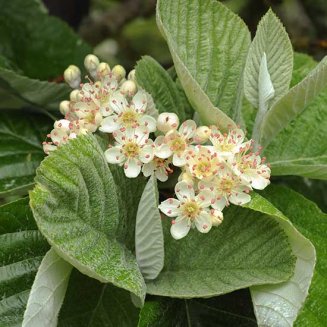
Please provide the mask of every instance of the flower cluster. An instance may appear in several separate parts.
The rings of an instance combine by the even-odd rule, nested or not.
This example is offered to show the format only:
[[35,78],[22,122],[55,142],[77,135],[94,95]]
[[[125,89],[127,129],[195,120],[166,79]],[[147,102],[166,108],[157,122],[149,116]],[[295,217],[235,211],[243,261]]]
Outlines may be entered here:
[[74,66],[69,66],[64,75],[66,82],[76,90],[72,91],[69,101],[61,102],[60,110],[66,118],[56,122],[50,134],[51,142],[43,143],[46,154],[80,134],[98,131],[110,134],[112,141],[105,153],[105,157],[108,163],[122,165],[127,178],[135,178],[142,172],[144,176],[154,175],[158,180],[165,182],[175,166],[182,170],[175,188],[176,198],[170,198],[159,204],[159,209],[166,215],[172,218],[171,234],[177,240],[187,235],[190,229],[195,227],[202,233],[208,233],[213,226],[218,226],[223,220],[223,209],[230,204],[242,205],[252,200],[249,193],[254,189],[264,189],[269,183],[270,169],[258,152],[253,152],[253,140],[245,140],[245,133],[239,128],[232,128],[226,133],[221,132],[217,126],[197,126],[193,120],[187,120],[180,124],[177,114],[165,112],[158,115],[150,95],[137,86],[133,71],[125,78],[126,73],[122,66],[116,66],[111,70],[107,63],[99,63],[98,58],[89,54],[85,59],[85,66],[90,75],[86,84],[80,84],[80,70]]

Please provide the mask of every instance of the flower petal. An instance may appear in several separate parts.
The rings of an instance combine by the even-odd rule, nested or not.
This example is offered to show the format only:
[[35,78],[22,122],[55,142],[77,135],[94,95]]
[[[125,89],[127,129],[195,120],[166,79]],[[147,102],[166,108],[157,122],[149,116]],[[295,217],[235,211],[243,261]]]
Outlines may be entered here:
[[256,177],[251,178],[251,184],[252,188],[260,190],[262,190],[267,187],[270,183],[270,180],[259,175],[255,176]]
[[188,233],[191,227],[190,223],[188,219],[179,217],[174,222],[173,220],[172,225],[170,231],[173,238],[177,240],[182,238],[186,236]]
[[155,175],[158,180],[162,182],[164,182],[168,180],[168,174],[166,170],[163,168],[162,167],[158,168],[155,172]]
[[125,109],[128,104],[126,98],[119,92],[115,92],[111,97],[109,102],[109,106],[115,113],[120,114]]
[[195,220],[195,225],[199,232],[204,233],[208,233],[210,230],[212,226],[212,223],[211,218],[209,213],[205,211],[202,211]]
[[143,163],[147,163],[153,160],[154,154],[154,149],[152,145],[146,145],[142,147],[139,154],[139,158]]
[[122,152],[120,148],[116,147],[112,147],[112,148],[107,149],[104,153],[106,159],[108,163],[117,164],[119,164],[125,161],[126,158],[125,157]]
[[221,211],[225,208],[226,204],[226,202],[227,202],[225,197],[223,196],[218,196],[215,200],[211,205],[214,209]]
[[232,192],[232,193],[229,197],[229,201],[234,204],[237,205],[242,205],[251,201],[251,196],[249,194],[242,192]]
[[213,226],[217,226],[221,224],[223,220],[223,213],[221,211],[213,209],[211,209],[210,212],[211,221]]
[[124,165],[124,170],[126,177],[131,178],[136,178],[139,174],[141,170],[141,167],[142,165],[140,161],[135,159],[129,159]]
[[141,113],[145,112],[147,105],[147,97],[145,92],[141,90],[139,90],[134,96],[131,103],[133,107],[134,107],[136,111]]
[[163,213],[169,217],[176,217],[178,214],[179,213],[180,201],[177,201],[179,200],[172,198],[170,198],[162,202],[161,203],[158,207]]
[[139,119],[139,123],[147,127],[149,132],[155,132],[156,130],[156,120],[152,117],[148,115],[144,115]]
[[213,202],[214,204],[214,197],[215,199],[214,193],[207,189],[200,191],[198,195],[196,196],[196,200],[199,205],[203,208],[209,207]]
[[181,167],[185,165],[186,163],[186,159],[184,154],[181,155],[175,154],[173,156],[173,165],[177,167]]
[[188,199],[192,199],[195,197],[195,193],[193,187],[193,185],[184,181],[180,181],[182,182],[178,182],[175,187],[175,193],[178,199],[183,202]]
[[106,133],[111,133],[119,129],[120,127],[119,123],[118,122],[117,115],[112,115],[114,116],[109,116],[103,119],[103,120],[100,127],[99,128],[100,131]]
[[186,121],[182,123],[179,129],[179,133],[185,137],[187,139],[188,139],[192,138],[195,133],[196,129],[196,123],[192,120],[186,120]]
[[153,174],[155,170],[155,166],[153,162],[149,162],[149,163],[144,164],[142,168],[142,172],[145,177],[148,177]]

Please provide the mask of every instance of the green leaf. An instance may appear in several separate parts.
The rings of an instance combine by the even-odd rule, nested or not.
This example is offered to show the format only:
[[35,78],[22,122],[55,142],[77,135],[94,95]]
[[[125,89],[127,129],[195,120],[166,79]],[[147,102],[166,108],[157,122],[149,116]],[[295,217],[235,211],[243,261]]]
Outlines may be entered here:
[[[264,153],[271,165],[273,175],[297,175],[312,178],[323,179],[327,179],[327,158],[326,154],[327,140],[325,136],[325,132],[327,128],[327,112],[326,108],[327,94],[327,90],[325,90],[312,101],[302,113],[277,135],[277,137],[269,144]],[[295,61],[296,67],[294,76],[296,80],[302,79],[313,64],[313,60],[309,57],[301,55],[294,57],[300,59]],[[298,86],[295,86],[292,90]]]
[[143,278],[139,270],[134,255],[127,249],[123,243],[117,240],[119,228],[119,205],[115,183],[96,138],[92,135],[85,135],[71,141],[52,153],[45,159],[37,170],[36,187],[30,194],[32,211],[40,230],[57,252],[61,256],[83,273],[104,282],[108,282],[127,290],[142,298],[144,297],[145,287]]
[[152,58],[148,56],[144,56],[136,65],[136,75],[137,83],[144,89],[152,96],[157,109],[159,110],[159,113],[166,112],[172,112],[177,114],[181,122],[185,120],[185,114],[183,104],[181,100],[175,82],[171,78],[167,72],[161,67],[161,65]]
[[199,1],[195,0],[160,0],[157,5],[157,23],[167,42],[172,55],[176,71],[190,102],[199,114],[203,124],[218,124],[223,128],[235,124],[232,120],[239,120],[240,108],[242,93],[242,80],[243,70],[250,41],[250,34],[244,22],[236,15],[218,1],[210,0]]
[[312,71],[299,83],[290,89],[288,93],[281,98],[278,102],[274,104],[265,117],[261,127],[261,131],[262,138],[261,143],[264,147],[271,142],[278,133],[282,130],[295,118],[305,110],[313,110],[307,107],[322,91],[326,90],[327,84],[327,55],[316,67],[316,68]]
[[250,47],[246,63],[244,74],[244,92],[247,99],[254,107],[259,108],[259,96],[260,84],[259,75],[260,67],[264,53],[266,56],[267,64],[267,68],[275,91],[273,99],[269,102],[275,102],[283,96],[288,90],[292,75],[293,63],[293,52],[291,43],[283,25],[271,9],[270,9],[260,21],[258,25],[256,34]]
[[135,237],[135,241],[136,259],[143,276],[147,280],[151,280],[156,278],[162,269],[164,264],[164,243],[160,212],[158,208],[158,195],[157,182],[155,177],[151,176],[144,190],[139,204],[136,218]]
[[12,327],[21,325],[29,293],[31,287],[36,273],[43,256],[49,248],[46,241],[37,229],[30,209],[28,205],[28,199],[23,199],[1,206],[0,207],[0,310],[0,325],[4,327]]
[[65,296],[70,274],[72,270],[72,266],[61,258],[53,249],[50,249],[44,257],[40,265],[33,284],[28,300],[23,322],[21,327],[41,327],[45,326],[52,327],[56,327],[57,325],[58,314]]
[[27,112],[19,111],[14,115],[9,112],[0,112],[0,196],[4,196],[19,193],[24,193],[33,186],[34,182],[35,171],[44,157],[44,153],[41,144],[46,138],[47,133],[51,127],[53,122],[45,116],[37,114],[32,114]]
[[186,300],[170,299],[159,297],[153,297],[145,302],[145,304],[140,313],[140,317],[138,327],[157,327],[182,326],[231,327],[253,327],[257,326],[252,307],[251,299],[248,290],[242,290],[222,296],[206,299],[198,299]]
[[0,35],[1,41],[0,54],[6,57],[12,62],[27,76],[34,79],[39,79],[46,80],[60,76],[68,65],[73,64],[83,67],[83,62],[85,55],[91,52],[91,48],[82,41],[72,30],[66,23],[55,17],[47,15],[45,8],[40,0],[20,0],[10,1],[0,0]]
[[[0,67],[0,91],[6,93],[5,98],[0,100],[0,108],[6,108],[15,109],[20,108],[24,105],[27,105],[48,108],[52,108],[59,101],[68,97],[70,89],[66,84],[61,84],[33,79],[27,77],[10,70]],[[12,100],[9,103],[6,98],[10,96]]]
[[122,289],[115,287],[110,284],[103,284],[80,273],[74,269],[70,278],[68,287],[63,305],[59,314],[58,327],[118,327],[122,326],[127,327],[134,327],[137,325],[139,310],[135,308],[130,299],[130,293]]
[[287,235],[293,253],[296,257],[296,263],[294,273],[289,280],[278,284],[257,285],[250,288],[255,312],[259,327],[260,326],[266,325],[270,326],[291,327],[296,319],[299,312],[308,294],[308,290],[310,285],[313,274],[316,258],[315,253],[315,249],[311,242],[302,235],[296,229],[286,217],[268,201],[255,193],[250,203],[245,206],[247,207],[270,216],[276,220]]
[[327,319],[327,314],[326,310],[327,302],[327,295],[325,291],[327,287],[327,263],[326,250],[327,244],[326,237],[324,233],[327,229],[327,215],[322,212],[316,205],[299,194],[285,187],[277,186],[271,186],[262,194],[267,199],[286,215],[287,215],[303,235],[311,240],[315,247],[317,252],[317,261],[307,300],[294,325],[300,327],[311,326],[325,326]]
[[156,280],[147,283],[147,292],[150,294],[183,298],[216,296],[253,285],[262,284],[279,283],[286,280],[293,274],[295,261],[288,240],[281,227],[270,216],[239,207],[232,207],[225,211],[224,221],[218,228],[214,228],[207,234],[202,234],[193,229],[185,239],[175,241],[169,233],[170,222],[165,221],[165,264],[163,269]]

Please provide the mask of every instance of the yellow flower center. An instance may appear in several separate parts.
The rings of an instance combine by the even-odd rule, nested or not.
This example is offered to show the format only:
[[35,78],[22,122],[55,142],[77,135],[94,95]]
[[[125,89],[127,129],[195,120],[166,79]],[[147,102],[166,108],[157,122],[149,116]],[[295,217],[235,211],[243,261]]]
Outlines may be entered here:
[[183,152],[186,148],[187,145],[185,141],[182,137],[178,136],[177,136],[169,142],[170,149],[175,153],[179,153]]
[[122,124],[127,127],[131,127],[137,123],[138,118],[138,114],[132,109],[127,109],[120,115],[119,119]]
[[123,151],[125,156],[129,158],[133,158],[137,156],[138,156],[140,149],[139,145],[137,143],[131,142],[127,142],[123,147]]
[[198,204],[194,201],[189,201],[185,203],[181,207],[183,215],[190,219],[190,220],[194,220],[198,215],[201,209]]
[[221,147],[222,151],[227,152],[231,151],[233,149],[234,145],[234,144],[225,143],[221,145]]
[[218,188],[221,192],[226,193],[230,193],[234,187],[235,185],[235,181],[233,179],[229,178],[222,178],[218,183]]

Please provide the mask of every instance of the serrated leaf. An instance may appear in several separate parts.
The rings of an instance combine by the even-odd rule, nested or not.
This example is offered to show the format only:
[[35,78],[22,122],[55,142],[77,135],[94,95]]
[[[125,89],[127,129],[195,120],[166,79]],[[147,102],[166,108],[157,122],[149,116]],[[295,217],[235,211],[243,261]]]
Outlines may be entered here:
[[32,214],[28,205],[28,199],[23,199],[1,206],[0,207],[0,304],[0,325],[4,327],[14,327],[21,325],[25,308],[31,287],[36,273],[43,256],[49,247],[46,241],[36,227]]
[[42,143],[46,138],[47,133],[53,123],[50,119],[42,115],[19,111],[14,115],[8,112],[0,112],[0,196],[5,196],[18,193],[23,194],[34,185],[35,171],[44,157],[44,152],[42,148]]
[[203,124],[217,124],[225,129],[229,124],[234,125],[233,119],[238,121],[242,92],[242,75],[246,56],[250,42],[250,34],[244,22],[236,15],[218,1],[210,0],[166,0],[157,2],[157,23],[167,42],[172,55],[176,71],[190,102],[199,114]]
[[265,199],[257,194],[252,197],[252,201],[245,206],[270,216],[278,222],[288,236],[289,243],[296,258],[296,263],[294,272],[290,279],[279,284],[251,286],[250,288],[255,312],[257,320],[259,326],[270,326],[291,327],[296,319],[298,314],[306,299],[313,274],[316,260],[315,249],[311,242],[300,233],[284,215],[269,202]]
[[135,233],[135,245],[136,259],[142,274],[145,280],[152,280],[156,278],[162,269],[164,264],[164,243],[160,212],[158,208],[158,194],[156,178],[151,176],[143,192],[137,211]]
[[252,307],[251,297],[248,290],[242,290],[221,296],[208,299],[195,299],[187,300],[171,299],[160,297],[153,297],[145,303],[144,307],[140,310],[140,317],[138,327],[157,327],[180,326],[185,326],[190,327],[195,326],[218,327],[253,327],[257,326]]
[[278,133],[282,130],[294,119],[305,110],[312,101],[323,91],[327,89],[327,55],[316,67],[312,72],[299,83],[289,90],[289,92],[285,95],[276,103],[272,107],[264,118],[261,128],[261,144],[264,146],[268,145]]
[[67,85],[62,83],[60,84],[28,78],[13,71],[6,69],[0,67],[0,91],[7,93],[6,97],[11,95],[12,99],[9,103],[6,99],[0,101],[0,108],[6,108],[15,109],[20,108],[24,105],[35,106],[51,109],[54,104],[66,98],[69,94],[70,89]]
[[139,85],[148,92],[152,96],[157,109],[158,109],[159,113],[166,112],[172,112],[177,114],[181,121],[185,121],[185,114],[182,101],[179,96],[178,90],[174,82],[169,75],[161,66],[161,65],[152,58],[148,56],[144,56],[136,65],[136,78]]
[[[302,113],[277,135],[264,151],[264,153],[271,165],[273,175],[296,175],[320,179],[327,179],[327,154],[326,156],[327,141],[325,134],[327,127],[327,112],[326,108],[327,94],[327,88],[312,101]],[[308,70],[314,64],[313,60],[308,57],[301,55],[296,67],[296,79],[298,80],[304,77]],[[303,89],[303,93],[307,92]]]
[[117,234],[119,223],[119,204],[114,180],[104,157],[103,152],[93,135],[85,135],[72,140],[68,144],[53,152],[45,159],[37,170],[36,187],[30,194],[30,203],[36,221],[40,230],[57,252],[61,256],[83,273],[104,282],[108,282],[125,289],[142,298],[144,297],[144,280],[138,268],[135,257],[125,246],[122,242],[117,240]]
[[303,235],[311,240],[315,247],[317,252],[317,261],[312,282],[310,286],[308,297],[294,325],[299,327],[308,326],[324,326],[327,319],[326,304],[327,306],[327,295],[325,291],[327,284],[327,262],[326,251],[327,241],[324,232],[327,228],[327,215],[320,210],[315,203],[310,201],[301,195],[285,187],[277,186],[272,186],[262,195],[266,198],[291,219],[292,223],[303,233]]
[[103,284],[96,280],[83,275],[74,269],[71,275],[64,302],[59,314],[58,327],[118,327],[122,326],[127,327],[134,327],[137,325],[139,310],[135,308],[130,299],[130,293],[122,289],[109,284]]
[[165,247],[165,264],[163,269],[156,280],[147,283],[147,293],[164,296],[184,298],[197,297],[209,297],[227,293],[256,284],[279,283],[286,280],[293,274],[295,259],[292,254],[287,238],[279,224],[268,216],[248,209],[233,206],[224,212],[224,221],[218,228],[214,228],[207,234],[202,234],[192,229],[188,236],[181,240],[176,241],[171,236],[169,230],[170,223],[166,220],[164,225]]
[[72,270],[72,266],[61,258],[53,249],[50,249],[43,258],[31,289],[23,319],[22,327],[41,327],[45,326],[50,327],[57,327],[58,314],[65,296],[70,274]]
[[283,96],[288,90],[291,79],[293,66],[293,52],[291,43],[285,29],[280,21],[276,16],[271,9],[270,9],[261,20],[258,25],[256,34],[250,47],[246,62],[244,74],[244,92],[246,97],[254,107],[259,108],[259,75],[262,58],[265,52],[267,59],[267,67],[275,92],[273,100],[270,102],[275,102]]

